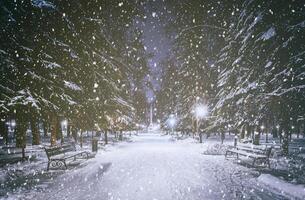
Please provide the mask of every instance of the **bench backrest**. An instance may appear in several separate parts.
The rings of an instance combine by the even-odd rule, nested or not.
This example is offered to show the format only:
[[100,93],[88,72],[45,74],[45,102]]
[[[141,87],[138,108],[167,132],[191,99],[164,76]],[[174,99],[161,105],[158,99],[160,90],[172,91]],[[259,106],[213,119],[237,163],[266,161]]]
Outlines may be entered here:
[[236,146],[241,147],[249,148],[259,150],[266,150],[267,146],[265,145],[261,145],[247,144],[239,144]]
[[5,154],[21,154],[22,152],[22,148],[12,147],[2,147],[2,153]]
[[259,154],[263,154],[267,156],[267,157],[271,157],[270,156],[272,150],[272,146],[262,146],[264,147],[252,145],[251,146],[249,145],[238,145],[237,148],[238,149],[247,151]]
[[45,147],[45,151],[47,155],[48,159],[49,159],[53,156],[54,156],[62,154],[73,151],[77,151],[76,150],[75,144],[67,143],[68,144],[64,144],[60,146],[50,147]]
[[258,149],[250,147],[239,146],[235,147],[239,150],[241,150],[254,153],[261,154],[265,154],[265,150],[263,149]]

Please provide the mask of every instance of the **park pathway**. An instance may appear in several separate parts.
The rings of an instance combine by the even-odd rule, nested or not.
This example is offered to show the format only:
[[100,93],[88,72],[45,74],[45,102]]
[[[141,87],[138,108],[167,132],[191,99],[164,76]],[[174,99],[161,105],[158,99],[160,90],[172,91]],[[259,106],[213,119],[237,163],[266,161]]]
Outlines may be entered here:
[[224,159],[224,156],[215,156],[203,155],[201,151],[200,145],[190,140],[174,142],[169,136],[163,136],[157,133],[145,133],[133,137],[133,142],[124,142],[106,152],[99,152],[96,157],[86,162],[86,166],[72,170],[58,177],[43,191],[30,192],[24,195],[21,199],[62,200],[66,199],[81,200],[160,200],[235,199],[285,199],[274,194],[256,183],[257,172]]

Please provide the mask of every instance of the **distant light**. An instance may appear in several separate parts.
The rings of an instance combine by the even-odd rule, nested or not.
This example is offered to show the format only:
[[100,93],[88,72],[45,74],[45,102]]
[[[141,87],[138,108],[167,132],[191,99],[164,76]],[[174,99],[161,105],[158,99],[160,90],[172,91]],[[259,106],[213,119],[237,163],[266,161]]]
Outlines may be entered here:
[[172,114],[171,114],[168,119],[167,122],[167,123],[170,128],[174,128],[176,125],[177,121],[176,117]]
[[208,106],[204,104],[199,104],[195,106],[194,111],[195,117],[198,119],[202,119],[208,116],[209,111],[208,110]]
[[11,121],[11,126],[14,127],[16,126],[16,122],[14,121],[15,120]]
[[68,121],[66,120],[64,120],[60,123],[62,123],[62,126],[67,127],[68,123]]
[[263,130],[264,130],[265,127],[263,125],[260,127],[262,131]]
[[160,124],[153,124],[151,128],[152,131],[156,131],[160,129]]
[[278,129],[281,127],[278,125],[275,127]]
[[173,119],[170,119],[169,122],[170,127],[174,127],[176,123],[176,121],[173,117]]
[[96,129],[99,131],[101,130],[98,124],[99,123],[96,123],[94,124]]

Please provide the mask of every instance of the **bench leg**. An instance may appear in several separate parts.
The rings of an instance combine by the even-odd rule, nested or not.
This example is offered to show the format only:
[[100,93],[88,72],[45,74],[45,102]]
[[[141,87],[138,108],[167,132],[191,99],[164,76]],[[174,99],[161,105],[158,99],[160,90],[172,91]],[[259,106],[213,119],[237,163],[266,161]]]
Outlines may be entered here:
[[239,155],[240,154],[236,153],[237,157],[237,159],[239,159]]
[[47,166],[47,171],[49,171],[50,164],[49,160]]
[[270,161],[268,157],[267,160],[268,167],[270,170]]
[[88,152],[85,152],[81,153],[81,159],[89,159],[89,153]]
[[63,162],[66,169],[67,169],[67,166],[65,161]]

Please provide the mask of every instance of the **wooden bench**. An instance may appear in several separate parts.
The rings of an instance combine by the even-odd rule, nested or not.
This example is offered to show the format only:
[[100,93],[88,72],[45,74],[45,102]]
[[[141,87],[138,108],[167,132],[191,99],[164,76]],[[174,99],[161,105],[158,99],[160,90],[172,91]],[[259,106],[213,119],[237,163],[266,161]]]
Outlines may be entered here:
[[254,159],[253,160],[252,165],[254,166],[257,160],[265,162],[268,164],[268,168],[270,168],[270,163],[269,159],[271,154],[272,146],[267,146],[261,147],[253,145],[238,145],[237,147],[233,147],[227,150],[225,155],[226,159],[228,155],[236,155],[238,160],[239,158],[239,156],[243,156]]
[[25,152],[25,149],[14,147],[16,146],[2,146],[4,147],[0,148],[0,167],[5,165],[7,164],[11,164],[26,160],[27,160],[31,157],[25,155],[30,152]]
[[84,159],[88,159],[90,154],[89,152],[85,151],[77,152],[76,149],[75,144],[64,144],[60,146],[50,147],[46,147],[44,148],[48,158],[48,161],[47,170],[49,170],[51,166],[51,168],[55,168],[60,169],[64,167],[67,169],[67,165],[66,161],[69,160]]

